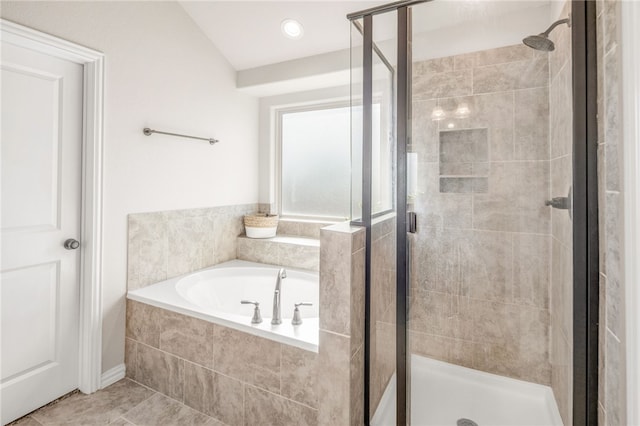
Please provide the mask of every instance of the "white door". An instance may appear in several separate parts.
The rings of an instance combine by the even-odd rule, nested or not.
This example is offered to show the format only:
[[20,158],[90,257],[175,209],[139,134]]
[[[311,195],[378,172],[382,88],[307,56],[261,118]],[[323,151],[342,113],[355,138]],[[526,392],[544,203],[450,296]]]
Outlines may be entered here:
[[79,281],[80,249],[65,249],[64,244],[68,238],[80,241],[82,105],[83,70],[81,65],[2,42],[1,67],[0,233],[1,245],[0,261],[1,355],[1,419],[4,424],[33,410],[78,387],[79,373]]

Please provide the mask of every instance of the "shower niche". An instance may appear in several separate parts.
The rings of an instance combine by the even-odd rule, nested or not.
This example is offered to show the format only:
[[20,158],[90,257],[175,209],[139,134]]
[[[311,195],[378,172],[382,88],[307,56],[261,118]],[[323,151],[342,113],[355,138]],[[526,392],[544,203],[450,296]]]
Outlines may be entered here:
[[448,130],[439,132],[439,192],[444,193],[488,193],[488,174],[489,170],[488,143],[488,132],[486,128],[476,129]]

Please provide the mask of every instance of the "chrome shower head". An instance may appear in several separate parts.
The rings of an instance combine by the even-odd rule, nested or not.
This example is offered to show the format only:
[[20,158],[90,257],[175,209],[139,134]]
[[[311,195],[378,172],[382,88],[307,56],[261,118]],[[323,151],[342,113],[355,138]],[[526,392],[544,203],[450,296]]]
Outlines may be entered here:
[[548,52],[552,52],[555,48],[555,44],[548,37],[548,36],[543,33],[542,34],[529,36],[523,39],[523,43],[528,46],[536,50]]
[[554,28],[560,25],[565,23],[570,26],[570,18],[566,18],[557,21],[552,24],[546,31],[537,35],[532,35],[527,37],[523,39],[523,43],[529,47],[541,51],[550,52],[555,49],[555,44],[549,39],[549,35]]

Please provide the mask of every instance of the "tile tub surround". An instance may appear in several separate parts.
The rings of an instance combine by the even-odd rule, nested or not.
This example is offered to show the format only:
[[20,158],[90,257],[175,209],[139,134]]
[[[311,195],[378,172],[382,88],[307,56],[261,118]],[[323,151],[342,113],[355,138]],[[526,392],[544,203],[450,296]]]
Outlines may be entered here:
[[280,234],[272,238],[255,239],[244,236],[238,237],[237,244],[237,258],[243,260],[287,267],[317,271],[319,270],[319,252],[320,243],[319,239],[298,236],[280,235]]
[[127,289],[132,290],[219,263],[236,258],[237,246],[237,237],[244,232],[242,219],[245,214],[254,213],[259,209],[258,204],[227,206],[196,209],[130,214],[128,218],[128,256]]
[[[457,56],[440,58],[414,63],[413,102],[413,151],[418,153],[418,194],[413,203],[419,219],[418,233],[411,235],[412,253],[409,305],[409,345],[412,353],[479,370],[548,385],[552,378],[549,348],[551,307],[550,296],[552,237],[552,211],[545,205],[552,187],[550,154],[557,148],[550,146],[550,133],[556,129],[558,138],[564,137],[559,128],[550,126],[550,100],[557,95],[549,90],[550,56],[520,44]],[[448,116],[443,121],[432,121],[431,112],[439,105]],[[386,327],[379,327],[377,335],[393,338],[392,323],[383,323]],[[470,108],[468,118],[456,118],[454,112],[463,103]],[[553,196],[561,196],[568,188]]]
[[127,331],[125,361],[127,368],[127,377],[226,425],[262,424],[285,425],[318,425],[318,403],[317,382],[319,354],[290,346],[152,306],[132,301],[127,301]]
[[[287,278],[283,281],[282,306],[282,324],[276,327],[271,325],[273,293],[279,267],[240,260],[232,260],[188,274],[128,292],[126,299],[167,310],[191,318],[203,320],[250,334],[311,351],[317,351],[318,343],[319,309],[318,274],[313,272],[287,268]],[[239,301],[244,298],[260,302],[263,321],[259,324],[251,324],[254,307],[249,305],[241,306]],[[296,327],[291,324],[293,313],[293,304],[302,301],[310,302],[313,306],[300,308],[304,323]]]

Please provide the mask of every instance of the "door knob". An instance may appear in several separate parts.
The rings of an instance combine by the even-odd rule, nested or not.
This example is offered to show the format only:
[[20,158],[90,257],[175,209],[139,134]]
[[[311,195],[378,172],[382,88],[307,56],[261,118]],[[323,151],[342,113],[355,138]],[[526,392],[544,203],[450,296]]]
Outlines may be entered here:
[[79,241],[76,240],[71,238],[72,239],[67,239],[64,243],[64,248],[68,250],[73,250],[77,249],[80,245]]

